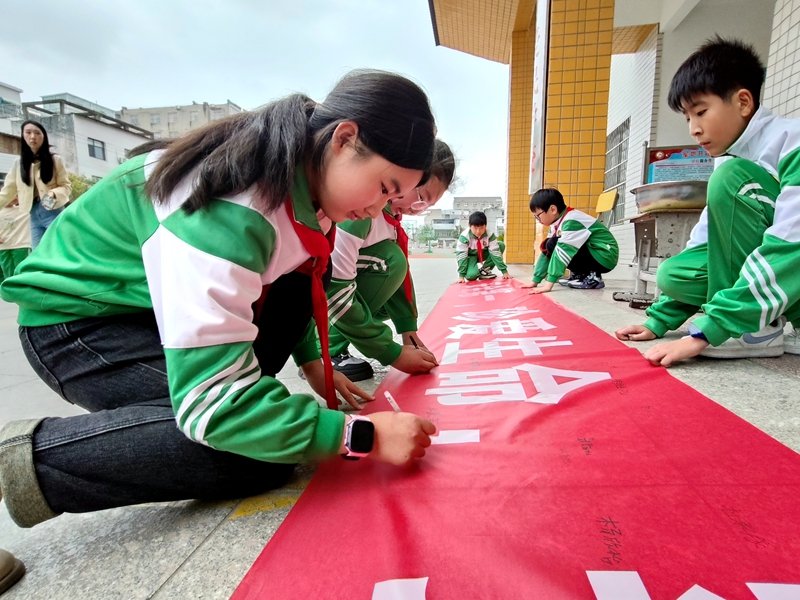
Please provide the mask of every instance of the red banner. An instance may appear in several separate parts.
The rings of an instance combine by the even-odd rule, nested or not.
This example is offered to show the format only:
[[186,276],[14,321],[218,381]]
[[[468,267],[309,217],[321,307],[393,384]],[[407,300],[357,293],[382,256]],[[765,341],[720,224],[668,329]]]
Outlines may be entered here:
[[543,295],[530,296],[513,281],[452,285],[419,332],[442,365],[426,376],[408,376],[392,369],[367,412],[391,409],[382,394],[388,389],[402,409],[432,420],[441,433],[417,468],[403,470],[367,459],[356,462],[333,460],[321,465],[309,486],[233,595],[234,600],[278,598],[404,600],[478,599],[683,600],[779,600],[800,598],[800,455],[646,361],[636,349],[630,349]]

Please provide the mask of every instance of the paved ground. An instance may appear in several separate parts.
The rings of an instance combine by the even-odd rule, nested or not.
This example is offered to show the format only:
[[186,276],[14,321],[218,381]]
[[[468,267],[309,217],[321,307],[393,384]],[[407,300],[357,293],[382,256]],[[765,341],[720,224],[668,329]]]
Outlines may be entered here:
[[[0,546],[13,552],[27,563],[29,573],[2,600],[96,598],[129,600],[178,598],[227,599],[298,497],[313,470],[304,467],[288,487],[262,496],[224,503],[182,502],[136,506],[83,515],[64,515],[28,530],[18,529],[11,521],[4,506],[0,506]],[[800,452],[800,356],[785,356],[777,359],[722,361],[697,359],[671,369],[672,374],[794,449]],[[41,416],[67,416],[81,411],[60,399],[40,382],[23,358],[16,335],[16,307],[0,302],[0,425],[11,420]],[[557,289],[552,297],[609,333],[625,324],[642,322],[643,314],[611,299],[611,291],[628,288],[626,282],[611,282],[604,292]],[[418,254],[411,261],[422,316],[427,315],[456,275],[452,253]],[[291,390],[307,389],[291,365],[279,375]],[[531,267],[511,267],[511,274],[528,280]],[[375,388],[384,368],[369,389]],[[645,350],[652,343],[638,345]]]

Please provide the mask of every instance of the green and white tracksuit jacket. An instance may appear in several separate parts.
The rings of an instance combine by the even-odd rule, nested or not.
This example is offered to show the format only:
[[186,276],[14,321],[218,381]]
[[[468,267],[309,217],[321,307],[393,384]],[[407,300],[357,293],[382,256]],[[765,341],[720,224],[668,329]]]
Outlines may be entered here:
[[[252,346],[258,332],[252,308],[266,286],[310,259],[283,207],[268,214],[259,209],[252,190],[210,203],[208,208],[188,215],[180,207],[190,192],[190,176],[174,192],[165,204],[154,205],[144,194],[143,185],[157,163],[160,151],[128,160],[95,185],[61,215],[36,251],[0,289],[3,299],[20,305],[19,324],[32,327],[52,325],[89,317],[98,317],[154,310],[166,358],[169,387],[179,429],[193,441],[260,460],[289,463],[336,453],[341,443],[344,415],[320,406],[312,395],[290,393],[278,380],[262,375]],[[296,219],[307,226],[320,230],[303,169],[298,169],[291,196]],[[312,324],[293,354],[299,365],[319,358]]]
[[574,209],[567,208],[562,212],[557,221],[550,225],[551,237],[557,237],[558,241],[554,250],[549,257],[542,253],[536,263],[532,280],[537,283],[545,279],[549,282],[555,283],[563,276],[566,269],[580,248],[586,244],[589,252],[596,261],[610,270],[616,266],[620,254],[617,241],[605,225],[590,215]]
[[[374,358],[384,365],[392,364],[400,355],[403,346],[393,341],[393,333],[384,320],[390,317],[398,333],[415,332],[418,327],[416,302],[412,286],[412,302],[407,299],[403,283],[408,272],[408,261],[397,243],[397,231],[382,215],[376,218],[338,223],[334,248],[331,257],[333,268],[332,280],[328,289],[329,316],[331,327],[331,354],[336,354],[345,350],[349,341],[367,357]],[[387,206],[385,212],[391,215]]]
[[[779,180],[780,192],[774,203],[774,221],[764,234],[762,244],[749,255],[734,286],[716,293],[710,301],[702,306],[704,314],[694,322],[712,345],[719,345],[729,338],[759,331],[800,301],[800,178],[800,120],[783,118],[773,114],[762,105],[736,142],[728,149],[727,154],[754,162]],[[708,242],[708,213],[706,208],[690,237],[688,248]]]
[[478,258],[478,245],[481,245],[484,263],[494,264],[504,274],[508,271],[502,256],[502,248],[494,233],[485,232],[479,239],[472,232],[468,227],[459,236],[456,247],[456,254],[459,277],[477,276],[476,270],[469,267],[476,265]]

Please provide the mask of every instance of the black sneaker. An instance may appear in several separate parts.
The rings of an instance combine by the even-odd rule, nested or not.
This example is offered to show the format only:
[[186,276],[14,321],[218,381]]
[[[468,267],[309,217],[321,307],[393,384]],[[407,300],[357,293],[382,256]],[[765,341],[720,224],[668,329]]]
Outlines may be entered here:
[[575,289],[601,289],[605,287],[604,281],[600,275],[593,272],[580,281],[574,281],[568,284],[568,287]]
[[359,358],[353,357],[348,353],[343,353],[336,356],[332,357],[333,368],[342,373],[354,382],[361,381],[374,377],[374,372],[369,362]]
[[479,270],[479,274],[478,279],[481,280],[493,279],[497,277],[496,273],[492,273],[490,269],[484,267]]
[[562,278],[558,280],[558,284],[564,286],[569,286],[571,282],[576,281],[581,281],[586,278],[586,276],[573,272],[572,271],[569,277]]

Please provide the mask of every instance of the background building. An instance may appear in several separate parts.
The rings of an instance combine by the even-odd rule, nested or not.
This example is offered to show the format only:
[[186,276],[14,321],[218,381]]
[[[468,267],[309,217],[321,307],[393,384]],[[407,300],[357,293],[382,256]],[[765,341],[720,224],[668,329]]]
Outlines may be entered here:
[[133,148],[153,139],[151,132],[116,119],[112,110],[95,104],[70,94],[59,94],[43,97],[43,101],[22,103],[20,116],[10,119],[13,135],[19,137],[22,120],[32,119],[41,123],[45,128],[54,151],[61,156],[70,172],[95,180],[100,179],[126,160]]
[[767,64],[764,104],[784,116],[800,116],[800,101],[797,90],[800,79],[800,0],[493,0],[429,0],[435,43],[511,66],[510,75],[506,237],[508,263],[531,263],[545,230],[532,219],[528,207],[529,194],[540,187],[559,187],[570,206],[593,214],[600,192],[614,188],[620,192],[618,203],[605,218],[620,243],[620,263],[613,275],[632,278],[631,262],[635,253],[633,227],[628,220],[638,213],[631,189],[642,182],[646,143],[648,147],[686,147],[694,144],[682,115],[672,112],[665,102],[674,71],[703,41],[715,34],[737,38],[753,45]]
[[130,109],[124,106],[117,115],[119,119],[136,126],[144,128],[154,133],[155,139],[168,138],[176,138],[196,128],[225,117],[242,112],[242,108],[228,100],[225,104],[193,103],[189,105],[163,107]]
[[22,90],[11,85],[0,82],[0,187],[10,169],[20,154],[21,146],[19,135],[15,134],[12,122],[12,118],[18,118],[22,115],[21,100],[21,95]]
[[470,214],[477,211],[481,211],[485,213],[487,218],[487,227],[489,231],[498,235],[504,232],[505,214],[503,206],[503,202],[501,197],[476,197],[454,196],[454,209],[460,212],[460,219],[459,226],[462,231],[469,226],[468,219]]

